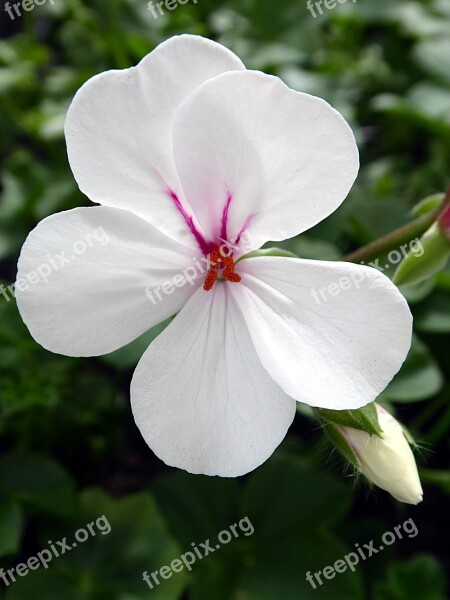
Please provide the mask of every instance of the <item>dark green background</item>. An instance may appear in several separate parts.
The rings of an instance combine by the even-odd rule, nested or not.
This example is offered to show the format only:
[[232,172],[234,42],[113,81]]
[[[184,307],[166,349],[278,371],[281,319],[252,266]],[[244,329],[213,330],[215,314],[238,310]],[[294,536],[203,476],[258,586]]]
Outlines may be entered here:
[[[0,592],[5,600],[127,600],[188,598],[192,600],[365,600],[444,600],[450,559],[449,391],[450,272],[448,268],[426,283],[405,291],[414,313],[416,337],[408,362],[382,397],[419,441],[418,463],[423,471],[425,501],[416,508],[396,503],[386,494],[357,483],[323,441],[320,429],[301,411],[284,444],[268,462],[251,475],[233,481],[194,476],[168,468],[153,456],[134,425],[128,399],[132,370],[154,332],[125,349],[100,359],[72,359],[47,353],[33,341],[18,314],[14,299],[0,296],[0,565],[8,569],[46,547],[47,540],[71,536],[78,527],[106,513],[114,530],[107,536],[99,536]],[[86,79],[103,70],[133,66],[160,42],[179,32],[197,33],[221,41],[241,56],[247,66],[279,75],[293,88],[322,96],[345,115],[355,132],[362,157],[361,173],[347,201],[332,217],[286,246],[304,258],[336,259],[411,219],[410,208],[429,194],[443,191],[450,182],[450,0],[423,2],[380,0],[348,1],[314,20],[302,0],[192,1],[155,21],[143,0],[54,0],[12,21],[0,7],[0,149],[1,163],[0,236],[0,279],[6,286],[14,282],[17,257],[25,237],[40,219],[55,212],[90,203],[78,190],[67,163],[63,133],[64,116],[73,95]],[[206,538],[216,539],[218,532],[247,515],[255,526],[254,536],[240,538],[196,565],[191,575],[174,577],[152,592],[141,581],[142,571],[158,569]],[[365,543],[412,517],[420,531],[416,538],[402,540],[359,566],[355,574],[341,574],[315,592],[305,580],[306,570],[318,570],[342,557],[356,542]]]

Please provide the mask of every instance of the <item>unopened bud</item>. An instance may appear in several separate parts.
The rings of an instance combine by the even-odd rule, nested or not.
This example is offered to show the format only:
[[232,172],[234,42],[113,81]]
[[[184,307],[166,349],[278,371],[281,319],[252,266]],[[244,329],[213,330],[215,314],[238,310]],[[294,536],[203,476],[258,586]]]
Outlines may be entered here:
[[[421,252],[410,252],[399,265],[393,277],[393,282],[397,285],[413,285],[431,277],[444,268],[450,257],[450,215],[448,215],[441,226],[440,221],[434,223],[421,238],[419,242],[421,248]],[[447,223],[447,233],[444,233],[444,223]]]
[[336,426],[359,460],[359,469],[368,480],[388,492],[399,501],[411,504],[417,504],[423,500],[423,493],[415,460],[401,424],[380,405],[375,404],[381,429],[381,436],[371,435],[365,431],[343,426]]

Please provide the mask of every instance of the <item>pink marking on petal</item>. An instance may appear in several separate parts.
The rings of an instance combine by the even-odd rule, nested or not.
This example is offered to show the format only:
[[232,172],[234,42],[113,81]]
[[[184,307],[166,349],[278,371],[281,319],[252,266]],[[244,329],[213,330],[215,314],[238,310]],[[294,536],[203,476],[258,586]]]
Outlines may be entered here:
[[183,217],[190,230],[193,234],[202,252],[206,256],[211,252],[214,246],[211,242],[207,241],[199,231],[194,223],[194,218],[187,213],[182,204],[177,194],[172,190],[168,188],[167,192],[174,202],[177,209]]
[[215,245],[211,242],[206,240],[197,228],[194,222],[194,217],[189,215],[183,206],[177,194],[170,187],[167,182],[161,174],[158,169],[152,166],[152,169],[163,185],[166,189],[165,192],[174,202],[177,209],[181,214],[190,230],[194,236],[202,252],[206,257],[213,249]]

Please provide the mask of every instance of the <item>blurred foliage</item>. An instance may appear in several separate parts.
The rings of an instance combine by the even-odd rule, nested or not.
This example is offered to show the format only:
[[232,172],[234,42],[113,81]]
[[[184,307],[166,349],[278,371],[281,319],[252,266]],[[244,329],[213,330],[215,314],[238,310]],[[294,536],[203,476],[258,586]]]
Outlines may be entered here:
[[[36,344],[20,320],[10,288],[23,239],[39,220],[52,213],[90,203],[78,190],[67,163],[63,133],[64,114],[76,90],[91,76],[106,69],[130,67],[170,35],[184,32],[197,33],[222,42],[240,55],[248,67],[279,75],[292,88],[324,97],[347,117],[358,139],[362,163],[361,173],[347,201],[329,219],[282,247],[306,258],[335,260],[412,219],[411,210],[421,199],[443,191],[450,182],[450,0],[348,0],[314,19],[300,0],[205,0],[191,1],[155,20],[145,0],[57,0],[45,2],[11,22],[2,6],[0,25],[0,186],[0,377],[0,563],[9,569],[46,547],[48,539],[60,539],[104,513],[112,523],[111,534],[96,537],[5,589],[0,586],[0,597],[7,600],[118,599],[262,600],[332,598],[347,600],[445,600],[445,572],[449,570],[448,531],[450,396],[449,373],[450,267],[417,285],[403,288],[414,312],[416,333],[409,359],[381,397],[416,435],[428,466],[424,504],[415,509],[395,504],[387,495],[367,492],[342,477],[342,466],[331,457],[325,466],[320,432],[312,428],[303,408],[283,448],[253,474],[238,481],[193,476],[164,467],[141,440],[130,415],[128,389],[132,370],[147,344],[160,332],[156,328],[128,347],[101,359],[81,360],[52,355]],[[418,538],[404,540],[314,591],[304,576],[342,558],[355,544],[368,542],[412,515],[419,530]],[[256,533],[239,539],[151,591],[142,580],[142,572],[160,568],[205,539],[212,538],[246,515],[251,519]],[[386,274],[392,276],[396,266],[387,264]]]

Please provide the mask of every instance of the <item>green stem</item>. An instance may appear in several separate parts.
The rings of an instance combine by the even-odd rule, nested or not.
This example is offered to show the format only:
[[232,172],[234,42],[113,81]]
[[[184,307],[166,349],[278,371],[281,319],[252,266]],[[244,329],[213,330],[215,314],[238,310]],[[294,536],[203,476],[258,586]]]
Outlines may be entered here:
[[391,250],[397,248],[403,244],[423,235],[428,229],[450,205],[450,186],[442,203],[438,208],[429,214],[423,215],[411,222],[368,244],[351,253],[344,257],[344,261],[355,263],[367,262],[373,259],[379,258]]
[[450,486],[450,473],[445,470],[429,469],[420,469],[420,477],[423,482],[442,486],[448,489]]

